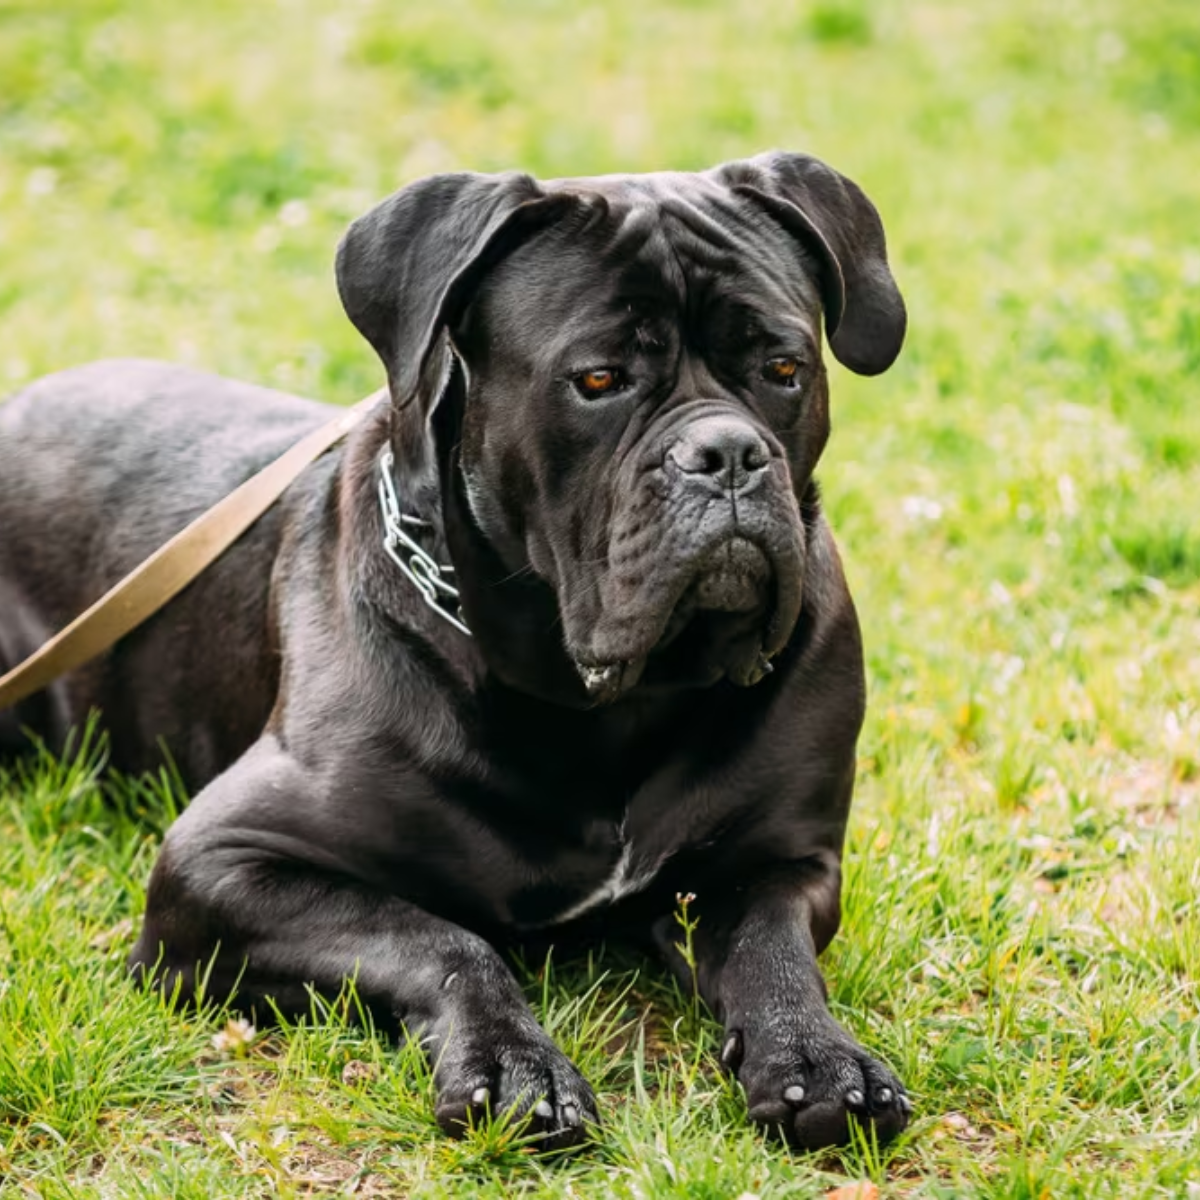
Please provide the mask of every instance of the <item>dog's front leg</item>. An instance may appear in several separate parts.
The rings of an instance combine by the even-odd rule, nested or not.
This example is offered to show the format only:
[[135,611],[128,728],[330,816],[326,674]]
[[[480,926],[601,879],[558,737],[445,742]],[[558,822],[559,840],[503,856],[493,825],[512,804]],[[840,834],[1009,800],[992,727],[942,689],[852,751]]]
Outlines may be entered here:
[[[838,868],[833,862],[783,868],[739,887],[736,882],[720,895],[699,895],[690,913],[699,918],[693,932],[694,978],[706,1003],[724,1025],[722,1063],[744,1086],[751,1118],[800,1149],[816,1149],[846,1142],[851,1118],[873,1126],[881,1141],[893,1136],[906,1126],[911,1107],[903,1086],[890,1070],[870,1056],[833,1018],[826,1004],[826,988],[817,964],[817,939],[826,942],[837,924]],[[681,954],[682,931],[674,917],[659,920],[654,933],[672,968],[690,987],[693,973]]]
[[455,1135],[489,1111],[525,1118],[545,1149],[581,1142],[598,1120],[593,1092],[575,1067],[540,1028],[507,964],[485,939],[394,894],[364,885],[321,858],[337,848],[317,837],[301,839],[295,813],[305,811],[303,773],[285,756],[259,746],[197,797],[169,833],[151,879],[144,928],[131,957],[131,968],[191,995],[202,977],[209,995],[233,994],[251,1004],[269,999],[287,1012],[308,1008],[308,988],[333,996],[352,978],[368,1007],[397,1019],[426,1049],[434,1068],[437,1119],[444,1130]]

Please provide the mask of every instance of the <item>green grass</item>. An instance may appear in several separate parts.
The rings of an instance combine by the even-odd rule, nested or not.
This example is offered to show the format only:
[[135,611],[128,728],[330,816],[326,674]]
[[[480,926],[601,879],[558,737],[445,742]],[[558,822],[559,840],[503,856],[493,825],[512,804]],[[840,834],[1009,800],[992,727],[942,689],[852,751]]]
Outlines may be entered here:
[[226,1055],[212,1045],[228,1014],[179,1012],[128,985],[121,972],[159,834],[181,798],[170,780],[106,780],[95,740],[65,765],[42,760],[0,781],[0,1194],[46,1197],[429,1196],[808,1197],[851,1179],[873,1179],[886,1197],[1187,1197],[1200,1179],[1200,231],[1200,39],[1193,0],[835,0],[828,2],[445,0],[434,6],[367,0],[216,0],[188,6],[150,0],[0,0],[0,388],[104,354],[152,354],[347,403],[377,386],[378,366],[340,313],[331,277],[332,248],[344,224],[392,187],[434,169],[522,167],[546,175],[707,165],[775,145],[818,153],[859,181],[881,207],[912,318],[910,342],[894,371],[871,382],[834,370],[835,433],[821,475],[866,631],[872,697],[850,838],[845,927],[824,959],[836,1011],[911,1087],[918,1119],[899,1144],[807,1159],[765,1144],[745,1127],[742,1099],[715,1072],[716,1028],[649,967],[605,949],[589,963],[527,965],[523,977],[540,1016],[597,1085],[607,1126],[599,1147],[564,1164],[539,1162],[502,1126],[454,1144],[436,1135],[424,1064],[353,1023],[353,998]]

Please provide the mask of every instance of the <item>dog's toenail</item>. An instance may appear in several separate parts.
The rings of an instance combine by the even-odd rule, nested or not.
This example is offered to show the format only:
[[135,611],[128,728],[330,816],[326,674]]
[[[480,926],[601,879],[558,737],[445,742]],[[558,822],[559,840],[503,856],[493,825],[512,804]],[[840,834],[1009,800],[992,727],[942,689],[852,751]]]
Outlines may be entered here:
[[545,1100],[540,1100],[534,1111],[536,1116],[546,1119],[553,1117],[554,1113],[553,1107]]
[[739,1034],[733,1033],[727,1039],[720,1056],[722,1065],[727,1069],[732,1070],[736,1064],[736,1059],[740,1056],[741,1040]]
[[878,1099],[881,1104],[890,1104],[893,1098],[893,1093],[891,1089],[885,1087],[880,1090],[878,1094]]
[[563,1118],[566,1124],[571,1125],[579,1125],[579,1115],[578,1110],[575,1105],[567,1103],[563,1107]]
[[898,1102],[900,1106],[906,1114],[911,1113],[913,1107],[908,1097],[903,1093],[898,1096]]
[[783,1097],[788,1103],[797,1104],[803,1101],[805,1094],[805,1089],[800,1085],[791,1085],[784,1090]]
[[471,1094],[471,1104],[479,1106],[483,1106],[487,1104],[490,1098],[490,1090],[486,1087],[479,1087]]
[[855,1089],[845,1093],[845,1103],[851,1107],[861,1107],[864,1103],[864,1094],[859,1090]]

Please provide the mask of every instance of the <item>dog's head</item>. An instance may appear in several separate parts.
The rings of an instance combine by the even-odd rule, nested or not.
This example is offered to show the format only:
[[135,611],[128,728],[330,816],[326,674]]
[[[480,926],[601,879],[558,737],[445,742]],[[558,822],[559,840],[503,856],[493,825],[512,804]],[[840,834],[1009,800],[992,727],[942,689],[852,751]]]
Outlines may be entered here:
[[773,153],[700,173],[567,179],[540,183],[525,175],[444,175],[413,183],[352,224],[338,251],[338,283],[347,313],[384,362],[397,415],[393,437],[402,472],[417,480],[433,470],[435,408],[457,396],[452,442],[470,517],[507,572],[532,571],[554,590],[565,648],[593,701],[611,700],[640,680],[703,684],[722,678],[753,684],[788,640],[800,611],[807,545],[801,506],[829,431],[826,377],[821,356],[821,319],[835,357],[856,372],[873,375],[889,367],[903,343],[906,311],[887,264],[883,230],[876,210],[857,186],[814,158]]

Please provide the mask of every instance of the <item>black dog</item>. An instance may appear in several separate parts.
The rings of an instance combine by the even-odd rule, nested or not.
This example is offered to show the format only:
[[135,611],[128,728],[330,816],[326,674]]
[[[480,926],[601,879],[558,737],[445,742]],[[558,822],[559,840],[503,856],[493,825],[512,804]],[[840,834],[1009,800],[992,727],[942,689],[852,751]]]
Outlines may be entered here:
[[[168,835],[150,884],[145,925],[131,961],[189,989],[216,955],[210,986],[305,1009],[307,984],[333,993],[351,976],[368,1003],[423,1038],[435,1061],[439,1120],[451,1132],[484,1108],[525,1112],[549,1146],[577,1142],[597,1116],[590,1087],[536,1023],[497,947],[530,936],[652,937],[677,971],[675,897],[694,892],[699,989],[726,1029],[722,1060],[746,1088],[751,1116],[805,1148],[844,1140],[852,1116],[891,1136],[911,1109],[901,1084],[832,1020],[816,959],[839,925],[840,861],[865,694],[858,622],[811,474],[830,431],[820,321],[839,360],[863,375],[886,370],[902,344],[906,320],[875,209],[854,184],[813,159],[779,153],[695,173],[537,181],[523,175],[445,175],[411,184],[352,225],[339,250],[336,273],[347,313],[384,361],[392,399],[320,462],[217,565],[110,654],[0,717],[0,750],[19,750],[24,726],[57,745],[94,705],[104,710],[115,766],[132,771],[155,765],[161,738],[198,795]],[[15,664],[174,532],[334,411],[321,405],[169,366],[120,361],[74,369],[34,384],[0,411],[0,668]]]

